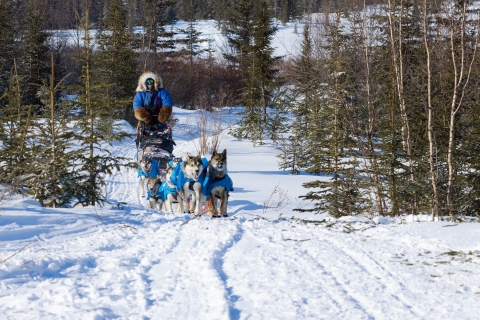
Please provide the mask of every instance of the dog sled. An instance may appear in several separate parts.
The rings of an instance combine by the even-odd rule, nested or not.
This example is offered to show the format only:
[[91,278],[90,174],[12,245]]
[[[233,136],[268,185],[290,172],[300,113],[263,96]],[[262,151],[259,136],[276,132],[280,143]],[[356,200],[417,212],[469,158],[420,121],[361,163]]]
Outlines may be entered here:
[[136,142],[137,146],[137,160],[140,161],[145,154],[149,153],[156,161],[160,170],[160,176],[165,178],[165,173],[168,167],[169,162],[174,159],[173,153],[174,146],[176,145],[172,137],[172,131],[170,126],[159,127],[152,128],[144,123],[139,121],[136,132],[137,134]]

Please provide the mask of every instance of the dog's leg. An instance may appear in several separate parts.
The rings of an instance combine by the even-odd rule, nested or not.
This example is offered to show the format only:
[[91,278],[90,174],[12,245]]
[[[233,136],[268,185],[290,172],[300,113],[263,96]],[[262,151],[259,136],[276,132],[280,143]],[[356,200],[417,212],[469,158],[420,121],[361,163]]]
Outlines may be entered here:
[[156,205],[155,200],[152,196],[149,200],[149,205],[151,209],[155,209]]
[[210,199],[209,214],[211,218],[217,213],[217,210],[216,205],[217,201],[215,195],[215,191],[214,193],[213,189],[210,195]]
[[140,176],[140,180],[141,196],[144,197],[145,197],[145,178],[143,175],[141,178]]
[[194,186],[194,191],[196,203],[195,204],[195,213],[197,216],[200,212],[200,208],[202,200],[201,195],[201,189],[202,185],[199,183],[195,183]]
[[158,207],[158,210],[162,211],[160,210],[162,210],[163,202],[163,201],[159,199],[157,203]]
[[168,212],[172,212],[172,195],[170,194],[168,194],[166,198],[165,205],[165,210]]
[[228,217],[227,211],[228,201],[228,195],[226,190],[223,191],[221,198],[220,210],[219,214],[220,214],[225,217]]

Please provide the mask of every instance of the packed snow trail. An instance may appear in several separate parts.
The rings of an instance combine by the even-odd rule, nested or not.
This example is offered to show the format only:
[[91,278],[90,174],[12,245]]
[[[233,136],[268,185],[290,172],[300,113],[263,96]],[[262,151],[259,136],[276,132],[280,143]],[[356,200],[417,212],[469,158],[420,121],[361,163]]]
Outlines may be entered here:
[[[149,209],[147,201],[139,195],[136,170],[123,168],[106,179],[108,197],[113,204],[102,207],[52,209],[40,207],[36,201],[25,199],[13,199],[2,203],[0,214],[0,274],[0,319],[341,319],[479,319],[480,305],[480,224],[424,223],[401,224],[391,219],[376,220],[377,225],[366,219],[351,218],[332,226],[327,223],[304,223],[289,216],[301,216],[291,210],[299,205],[294,198],[305,191],[299,186],[312,177],[307,175],[291,176],[275,169],[275,146],[268,145],[252,149],[249,141],[238,141],[225,134],[220,149],[228,148],[228,168],[236,189],[230,196],[229,219],[210,219],[205,216],[183,225],[191,216],[187,214],[177,215]],[[292,203],[279,211],[264,204],[278,182],[292,196]],[[195,154],[195,140],[178,132],[178,157],[187,152]],[[133,158],[136,147],[132,141],[115,144],[111,154]],[[182,120],[193,112],[175,110]],[[303,215],[303,218],[323,220],[324,217]]]

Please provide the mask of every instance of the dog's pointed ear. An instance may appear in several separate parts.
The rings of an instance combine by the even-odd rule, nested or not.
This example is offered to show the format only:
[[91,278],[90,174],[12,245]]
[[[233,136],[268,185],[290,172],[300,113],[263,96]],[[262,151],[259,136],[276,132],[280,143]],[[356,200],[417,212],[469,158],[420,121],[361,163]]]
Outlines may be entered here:
[[227,149],[224,149],[224,151],[222,153],[225,158],[226,158],[227,154]]
[[188,162],[190,159],[191,158],[189,153],[187,151],[186,156],[186,161]]
[[201,153],[199,152],[197,156],[197,158],[199,158],[200,160],[201,156]]
[[217,153],[216,149],[214,149],[212,153],[212,157],[214,157]]

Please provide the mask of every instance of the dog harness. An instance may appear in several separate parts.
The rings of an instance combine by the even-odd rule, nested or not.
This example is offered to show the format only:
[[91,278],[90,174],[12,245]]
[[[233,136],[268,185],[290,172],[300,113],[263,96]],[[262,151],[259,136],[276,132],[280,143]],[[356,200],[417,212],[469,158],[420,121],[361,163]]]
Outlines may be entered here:
[[227,194],[228,195],[230,191],[234,191],[233,187],[233,183],[230,177],[229,177],[227,173],[223,178],[213,178],[209,176],[206,177],[202,186],[202,192],[206,197],[207,202],[210,198],[211,192],[215,187],[221,186],[225,187]]
[[206,175],[206,173],[208,165],[208,161],[206,158],[202,158],[202,163],[204,168],[197,180],[191,178],[187,178],[185,177],[183,169],[184,165],[184,161],[180,162],[175,168],[170,178],[171,183],[176,185],[177,187],[177,191],[183,190],[182,189],[186,182],[187,183],[194,182],[192,183],[198,182],[203,185]]
[[153,157],[152,159],[152,166],[151,170],[147,173],[143,172],[141,168],[142,167],[138,168],[138,176],[136,177],[140,178],[141,177],[154,178],[160,175],[160,173],[159,166],[157,162]]

